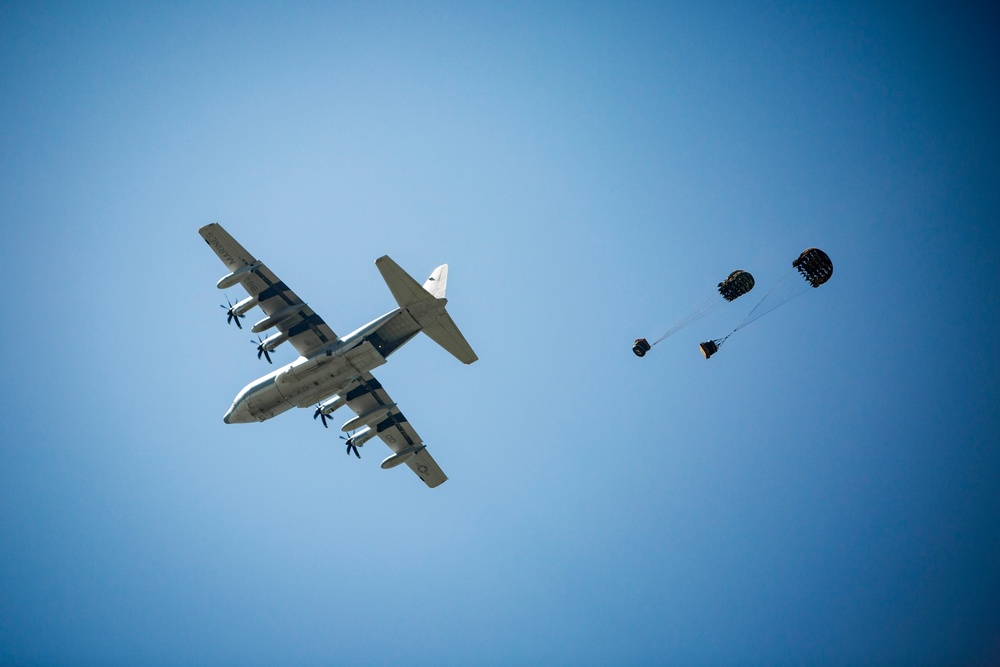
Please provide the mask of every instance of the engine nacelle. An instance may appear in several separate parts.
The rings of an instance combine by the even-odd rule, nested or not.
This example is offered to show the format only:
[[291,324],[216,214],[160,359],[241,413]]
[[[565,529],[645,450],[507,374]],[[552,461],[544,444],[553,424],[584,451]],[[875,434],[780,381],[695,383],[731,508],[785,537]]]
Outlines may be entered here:
[[381,405],[364,412],[343,424],[342,431],[348,432],[357,428],[377,422],[379,420],[395,407],[395,403],[387,405]]
[[222,277],[217,283],[218,289],[226,289],[235,285],[243,280],[248,273],[258,268],[263,264],[259,261],[256,261]]
[[260,348],[268,351],[272,351],[281,344],[288,340],[288,333],[280,332],[270,336],[262,341],[260,344]]
[[336,395],[331,398],[324,401],[318,405],[317,410],[322,414],[329,415],[346,404],[346,397]]
[[235,316],[241,316],[257,305],[257,301],[256,297],[250,296],[240,301],[231,307],[231,313]]
[[381,466],[382,469],[390,469],[404,463],[425,447],[422,443],[419,445],[413,445],[402,450],[382,461]]
[[375,430],[370,427],[365,427],[347,440],[347,445],[358,447],[362,446],[369,440],[376,435]]

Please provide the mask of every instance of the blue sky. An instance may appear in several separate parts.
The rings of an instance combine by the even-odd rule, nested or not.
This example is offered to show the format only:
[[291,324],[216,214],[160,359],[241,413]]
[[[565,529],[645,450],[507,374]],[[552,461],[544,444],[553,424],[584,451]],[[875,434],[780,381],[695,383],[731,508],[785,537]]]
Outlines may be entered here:
[[[7,664],[988,664],[1000,660],[1000,501],[998,317],[998,17],[970,3],[767,3],[740,8],[724,3],[334,4],[0,4],[0,257],[6,278],[0,460],[0,662]],[[449,310],[481,358],[467,368],[421,336],[376,372],[451,479],[430,491],[405,469],[379,470],[387,449],[372,441],[357,461],[303,409],[256,425],[224,425],[221,417],[240,388],[269,369],[219,308],[221,265],[195,231],[219,221],[343,335],[395,306],[372,261],[385,253],[421,280],[439,263],[450,263]],[[826,249],[836,266],[832,280],[740,330],[707,362],[696,344],[727,334],[809,245]],[[635,358],[632,338],[656,338],[737,267],[753,273],[758,288]]]

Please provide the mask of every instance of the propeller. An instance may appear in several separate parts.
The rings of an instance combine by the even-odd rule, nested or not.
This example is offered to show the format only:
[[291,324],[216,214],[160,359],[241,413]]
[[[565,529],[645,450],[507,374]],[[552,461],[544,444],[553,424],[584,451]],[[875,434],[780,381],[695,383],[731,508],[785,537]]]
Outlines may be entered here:
[[[251,339],[250,340],[251,343],[255,343],[257,346],[257,358],[260,359],[263,355],[266,359],[269,364],[273,363],[270,357],[269,352],[264,346],[263,341],[258,333],[257,340]],[[325,419],[324,424],[325,426]]]
[[346,454],[350,455],[352,448],[357,458],[361,459],[360,454],[357,447],[353,442],[353,432],[349,437],[345,436],[339,436],[346,441]]
[[328,415],[322,411],[318,405],[313,416],[314,421],[317,417],[321,418],[322,423],[324,428],[328,428],[327,421]]
[[220,307],[227,309],[228,318],[227,320],[227,324],[231,324],[235,319],[238,328],[242,329],[242,326],[239,320],[246,317],[244,314],[236,314],[234,311],[234,306],[226,295],[228,307],[220,304]]

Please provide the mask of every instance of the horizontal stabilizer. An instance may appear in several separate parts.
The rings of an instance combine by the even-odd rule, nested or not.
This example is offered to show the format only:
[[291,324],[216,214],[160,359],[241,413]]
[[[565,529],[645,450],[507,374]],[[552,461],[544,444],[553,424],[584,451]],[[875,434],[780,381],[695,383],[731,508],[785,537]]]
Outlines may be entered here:
[[404,308],[423,301],[434,300],[435,296],[425,289],[388,256],[384,255],[376,260],[376,265],[399,306]]
[[447,351],[465,364],[471,364],[479,359],[448,313],[446,311],[432,323],[424,327],[422,331]]

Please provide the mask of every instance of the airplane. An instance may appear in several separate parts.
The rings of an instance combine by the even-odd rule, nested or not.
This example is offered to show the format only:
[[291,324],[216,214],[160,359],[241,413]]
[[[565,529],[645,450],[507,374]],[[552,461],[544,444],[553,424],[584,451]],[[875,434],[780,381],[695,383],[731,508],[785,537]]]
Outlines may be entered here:
[[228,322],[238,321],[258,305],[266,316],[250,328],[256,335],[275,328],[276,332],[258,342],[258,355],[271,362],[270,353],[286,341],[301,355],[294,361],[248,384],[239,392],[223,419],[226,424],[264,421],[291,409],[317,406],[313,418],[321,418],[324,428],[333,412],[346,405],[357,415],[343,424],[348,456],[352,451],[360,459],[358,448],[377,435],[394,453],[380,463],[384,470],[405,463],[431,489],[448,480],[412,426],[370,371],[386,363],[387,358],[421,331],[466,365],[479,359],[446,310],[447,263],[436,268],[422,286],[386,255],[374,261],[399,307],[340,338],[319,316],[260,261],[255,258],[217,222],[200,228],[198,232],[230,271],[216,283],[223,291],[240,283],[250,296],[227,307]]

